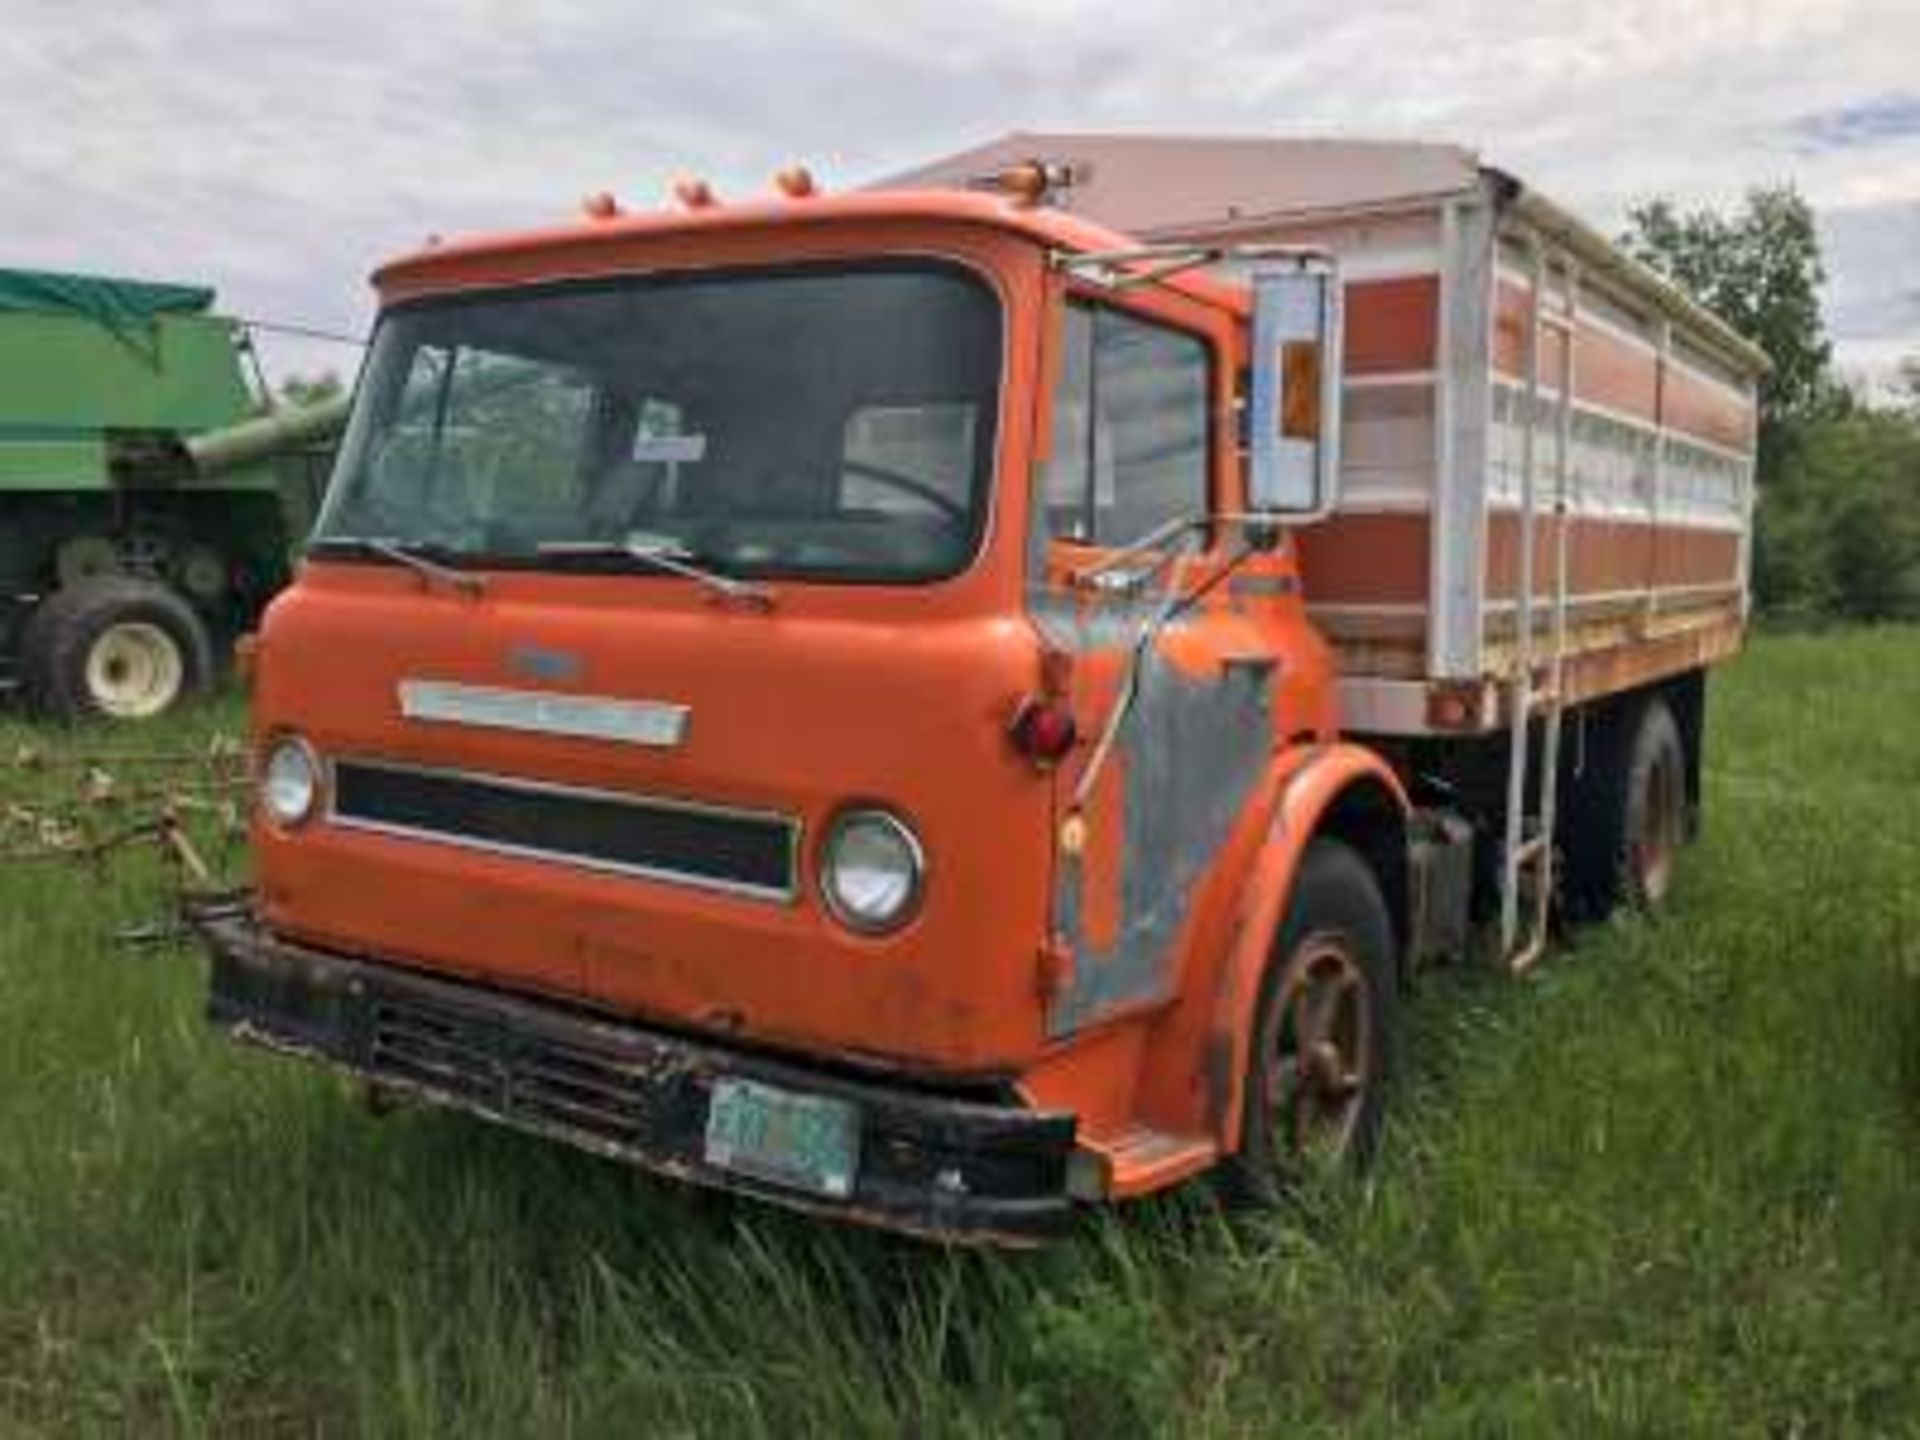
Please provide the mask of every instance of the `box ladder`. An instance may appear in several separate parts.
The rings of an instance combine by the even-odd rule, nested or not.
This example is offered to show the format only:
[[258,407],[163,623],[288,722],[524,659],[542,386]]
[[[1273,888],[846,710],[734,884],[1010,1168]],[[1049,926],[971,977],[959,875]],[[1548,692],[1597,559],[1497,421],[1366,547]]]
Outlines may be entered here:
[[[1577,268],[1562,256],[1554,257],[1563,278],[1563,311],[1543,305],[1550,266],[1537,242],[1532,247],[1532,269],[1525,365],[1525,399],[1513,657],[1506,688],[1510,740],[1501,882],[1500,955],[1513,974],[1525,973],[1539,960],[1547,947],[1555,880],[1555,836],[1566,664],[1570,547],[1572,404],[1579,296]],[[1561,334],[1555,389],[1554,461],[1550,508],[1552,553],[1545,652],[1539,648],[1535,563],[1541,504],[1537,461],[1543,331],[1551,327]]]

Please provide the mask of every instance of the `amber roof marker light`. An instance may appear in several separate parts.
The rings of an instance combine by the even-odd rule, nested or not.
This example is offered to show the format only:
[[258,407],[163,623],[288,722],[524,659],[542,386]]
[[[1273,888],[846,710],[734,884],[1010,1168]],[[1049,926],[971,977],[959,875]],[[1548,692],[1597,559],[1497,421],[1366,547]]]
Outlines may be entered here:
[[1013,204],[1025,208],[1060,204],[1072,189],[1091,181],[1093,170],[1089,163],[1074,161],[1054,161],[1041,158],[1031,158],[970,177],[965,183],[967,188],[1003,195]]
[[773,185],[781,195],[790,200],[814,199],[821,193],[812,172],[805,165],[793,164],[779,169],[773,177]]
[[703,178],[687,175],[673,181],[670,192],[672,200],[686,210],[699,210],[713,207],[719,204],[719,199],[709,182]]

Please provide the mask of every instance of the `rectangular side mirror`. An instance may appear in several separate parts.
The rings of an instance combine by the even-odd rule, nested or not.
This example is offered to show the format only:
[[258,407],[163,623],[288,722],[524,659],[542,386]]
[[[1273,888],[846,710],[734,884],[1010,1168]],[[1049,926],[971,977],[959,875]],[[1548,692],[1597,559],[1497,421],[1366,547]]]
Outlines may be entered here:
[[1331,261],[1304,258],[1256,269],[1249,278],[1254,292],[1249,442],[1249,508],[1299,519],[1318,519],[1331,511],[1337,499],[1341,410],[1341,287]]

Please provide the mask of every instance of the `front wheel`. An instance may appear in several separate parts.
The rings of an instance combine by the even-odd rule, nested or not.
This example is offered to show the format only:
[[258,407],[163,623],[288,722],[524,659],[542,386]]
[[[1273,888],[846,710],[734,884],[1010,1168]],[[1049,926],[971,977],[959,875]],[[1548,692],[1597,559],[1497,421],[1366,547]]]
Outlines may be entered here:
[[1378,1140],[1395,1038],[1397,996],[1394,931],[1374,872],[1355,850],[1337,840],[1315,839],[1304,855],[1260,993],[1249,1050],[1239,1149],[1221,1163],[1219,1178],[1228,1198],[1260,1204],[1276,1203],[1291,1184],[1315,1172],[1366,1163]]

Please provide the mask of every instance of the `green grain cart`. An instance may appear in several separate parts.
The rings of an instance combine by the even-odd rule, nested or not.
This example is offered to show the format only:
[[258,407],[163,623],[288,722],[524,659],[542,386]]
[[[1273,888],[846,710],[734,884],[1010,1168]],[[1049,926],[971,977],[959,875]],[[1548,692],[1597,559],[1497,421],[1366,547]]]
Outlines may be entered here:
[[[201,287],[0,269],[0,687],[20,692],[39,713],[55,717],[152,717],[212,681],[219,658],[289,576],[289,537],[304,525],[321,451],[344,420],[345,399],[262,415],[239,367],[244,328],[211,312],[213,291]],[[290,465],[303,483],[288,484]]]

